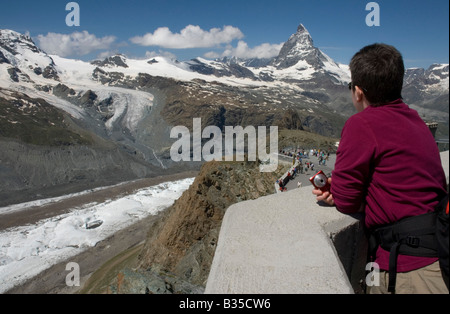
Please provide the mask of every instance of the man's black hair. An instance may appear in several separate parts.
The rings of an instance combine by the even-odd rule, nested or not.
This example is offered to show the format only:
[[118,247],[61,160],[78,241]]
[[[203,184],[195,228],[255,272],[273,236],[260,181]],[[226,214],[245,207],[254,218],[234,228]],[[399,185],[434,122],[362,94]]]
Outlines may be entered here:
[[350,68],[352,79],[352,86],[359,86],[363,91],[368,101],[374,106],[379,106],[396,100],[402,98],[401,93],[402,92],[405,69],[402,54],[394,47],[389,45],[376,43],[363,48],[351,59]]

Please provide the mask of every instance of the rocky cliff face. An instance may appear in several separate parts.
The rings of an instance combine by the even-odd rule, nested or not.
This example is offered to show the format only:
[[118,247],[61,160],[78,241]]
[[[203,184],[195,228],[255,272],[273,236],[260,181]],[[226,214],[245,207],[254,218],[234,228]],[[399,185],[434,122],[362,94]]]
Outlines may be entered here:
[[[273,193],[274,182],[281,171],[268,174],[259,172],[259,165],[255,162],[210,162],[203,165],[199,174],[190,188],[165,213],[156,226],[149,230],[148,237],[140,256],[140,267],[136,272],[124,271],[120,273],[120,284],[123,289],[118,289],[118,279],[112,284],[111,291],[126,293],[132,290],[124,290],[124,286],[131,287],[136,292],[136,285],[141,286],[138,290],[142,293],[194,293],[202,291],[207,279],[217,243],[222,219],[226,210],[231,204],[246,200],[254,199]],[[155,281],[155,275],[160,278]],[[159,284],[148,284],[154,282]]]

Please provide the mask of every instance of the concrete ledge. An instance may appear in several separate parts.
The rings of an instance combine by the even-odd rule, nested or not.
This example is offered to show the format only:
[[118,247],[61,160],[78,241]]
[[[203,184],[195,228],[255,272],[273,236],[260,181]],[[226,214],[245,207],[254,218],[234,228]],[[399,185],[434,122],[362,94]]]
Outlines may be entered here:
[[[360,230],[359,218],[341,214],[333,207],[320,207],[311,192],[312,186],[291,191],[233,205],[228,210],[224,218],[214,259],[206,288],[205,293],[238,294],[343,293],[355,293],[349,278],[357,255],[354,250],[358,245],[355,240]],[[346,266],[339,260],[339,251],[351,253],[344,254]],[[342,230],[346,230],[347,236],[341,237]],[[337,247],[333,242],[336,238],[339,243]]]

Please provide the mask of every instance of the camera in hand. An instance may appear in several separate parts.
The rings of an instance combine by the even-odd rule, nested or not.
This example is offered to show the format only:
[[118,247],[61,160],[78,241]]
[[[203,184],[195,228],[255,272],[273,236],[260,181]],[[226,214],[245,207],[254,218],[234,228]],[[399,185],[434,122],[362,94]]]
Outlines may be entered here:
[[324,173],[323,171],[320,171],[312,177],[310,178],[310,182],[312,183],[315,188],[319,189],[323,192],[330,191],[330,185],[328,182],[328,178]]

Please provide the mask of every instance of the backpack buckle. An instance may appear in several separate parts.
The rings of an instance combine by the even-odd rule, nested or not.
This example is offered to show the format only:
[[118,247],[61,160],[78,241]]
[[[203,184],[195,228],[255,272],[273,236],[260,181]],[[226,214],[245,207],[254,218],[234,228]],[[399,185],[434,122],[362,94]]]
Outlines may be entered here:
[[418,237],[412,236],[408,236],[406,239],[406,243],[407,245],[412,247],[414,248],[418,248],[420,243],[420,238]]

